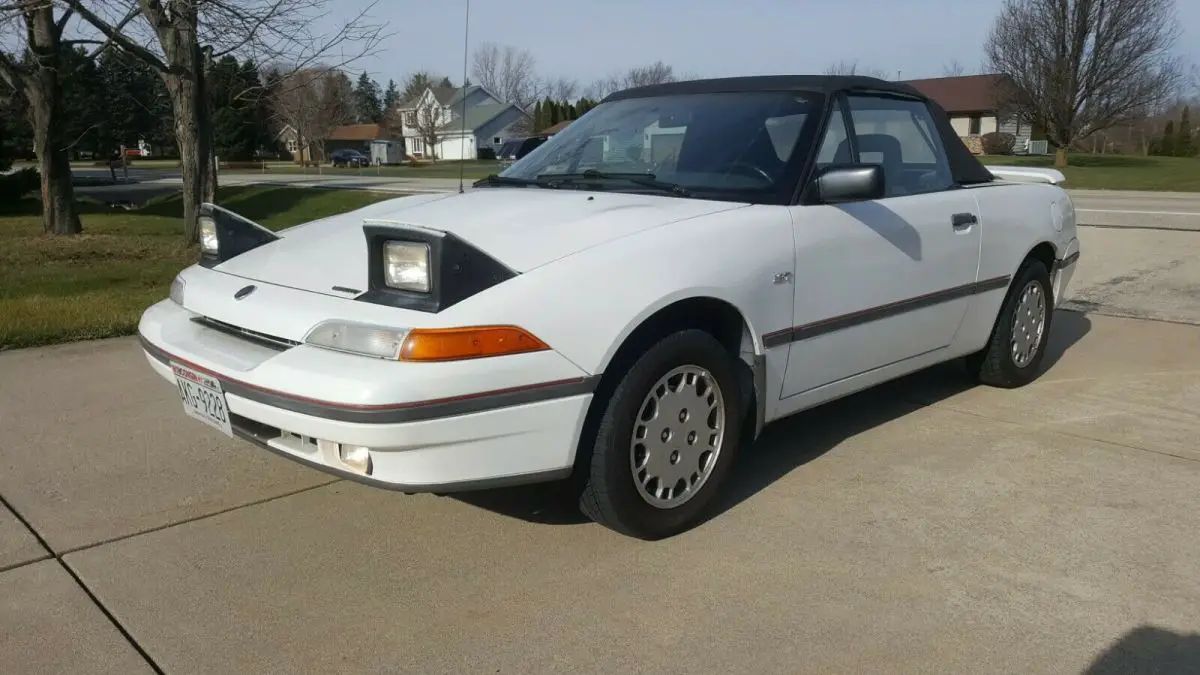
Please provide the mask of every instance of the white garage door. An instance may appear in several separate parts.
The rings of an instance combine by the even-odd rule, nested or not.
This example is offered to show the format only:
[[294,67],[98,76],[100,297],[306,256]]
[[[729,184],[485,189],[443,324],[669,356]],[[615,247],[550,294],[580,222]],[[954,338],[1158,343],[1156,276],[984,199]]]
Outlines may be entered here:
[[438,158],[445,160],[455,160],[470,159],[474,158],[474,139],[470,137],[464,138],[449,138],[438,142]]

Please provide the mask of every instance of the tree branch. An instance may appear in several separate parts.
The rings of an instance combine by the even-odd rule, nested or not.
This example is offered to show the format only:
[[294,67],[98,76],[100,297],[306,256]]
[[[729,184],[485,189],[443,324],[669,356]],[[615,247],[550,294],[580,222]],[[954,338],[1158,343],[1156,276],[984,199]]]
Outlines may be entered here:
[[128,14],[116,25],[110,24],[93,12],[86,6],[87,0],[64,0],[72,10],[76,11],[85,21],[103,34],[120,48],[133,54],[155,69],[164,72],[169,70],[168,65],[143,46],[138,44],[122,32],[123,28],[142,12],[149,11],[146,6],[159,4],[152,1],[144,3],[141,10],[136,7],[130,9]]

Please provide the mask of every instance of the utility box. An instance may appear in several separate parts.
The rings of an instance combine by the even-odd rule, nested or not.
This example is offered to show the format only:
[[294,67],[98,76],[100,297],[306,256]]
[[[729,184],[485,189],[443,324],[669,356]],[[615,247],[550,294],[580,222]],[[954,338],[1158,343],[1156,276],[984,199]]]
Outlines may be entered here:
[[402,141],[385,140],[375,140],[371,142],[370,155],[372,164],[377,165],[388,165],[399,164],[402,162],[404,154]]

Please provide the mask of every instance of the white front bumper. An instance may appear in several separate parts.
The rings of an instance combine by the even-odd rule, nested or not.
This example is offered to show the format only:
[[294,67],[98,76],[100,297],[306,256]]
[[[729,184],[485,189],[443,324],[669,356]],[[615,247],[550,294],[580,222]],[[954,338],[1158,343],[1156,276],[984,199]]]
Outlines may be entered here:
[[[237,435],[298,461],[367,483],[408,491],[452,491],[565,477],[573,465],[578,436],[592,396],[593,378],[553,351],[453,363],[417,364],[391,362],[301,345],[280,351],[195,323],[193,314],[168,300],[154,305],[144,313],[139,329],[149,364],[167,381],[176,381],[169,365],[172,360],[207,372],[221,381]],[[356,475],[315,443],[301,443],[289,434],[370,448],[373,468],[369,476]]]

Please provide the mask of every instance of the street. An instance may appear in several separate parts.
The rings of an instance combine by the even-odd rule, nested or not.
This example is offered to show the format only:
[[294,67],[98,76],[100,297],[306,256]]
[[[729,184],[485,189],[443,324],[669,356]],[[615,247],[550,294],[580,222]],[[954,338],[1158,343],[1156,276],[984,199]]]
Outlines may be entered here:
[[734,470],[717,514],[697,530],[658,544],[629,540],[585,521],[548,487],[515,489],[457,497],[405,496],[337,480],[216,434],[182,414],[176,392],[149,369],[133,337],[0,353],[0,428],[6,430],[0,477],[0,673],[276,673],[311,672],[496,673],[624,673],[658,671],[730,673],[1099,673],[1200,671],[1200,445],[1200,196],[1074,193],[1082,218],[1104,226],[1081,228],[1082,257],[1070,299],[1055,317],[1045,375],[1018,391],[968,387],[955,364],[938,367],[770,426]]

